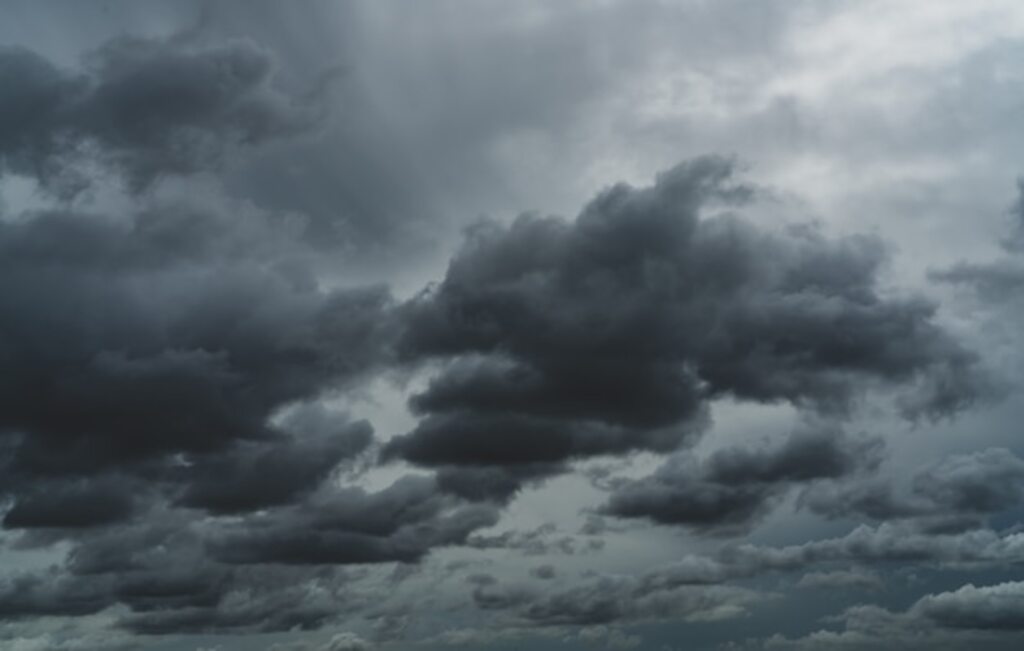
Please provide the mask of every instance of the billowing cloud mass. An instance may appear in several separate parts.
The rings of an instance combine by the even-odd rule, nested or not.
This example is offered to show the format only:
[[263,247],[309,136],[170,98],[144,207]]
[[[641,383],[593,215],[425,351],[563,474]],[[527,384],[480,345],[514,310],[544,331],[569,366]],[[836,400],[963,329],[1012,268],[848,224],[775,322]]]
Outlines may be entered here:
[[251,43],[243,42],[192,49],[175,42],[162,42],[127,36],[109,41],[90,56],[86,71],[67,72],[34,52],[23,48],[5,47],[0,53],[3,94],[0,98],[0,161],[8,171],[37,177],[43,186],[66,195],[81,189],[87,179],[79,175],[80,163],[91,158],[115,168],[135,190],[144,188],[162,174],[198,172],[223,156],[228,144],[254,144],[302,132],[315,123],[315,106],[302,104],[273,91],[267,83],[273,64],[272,56]]
[[875,282],[886,252],[879,239],[860,235],[830,241],[811,226],[767,231],[728,210],[753,199],[757,191],[733,180],[733,162],[719,157],[704,157],[663,172],[651,188],[615,185],[588,203],[575,221],[524,214],[507,227],[485,223],[472,228],[441,282],[403,306],[405,324],[397,354],[408,360],[436,360],[444,367],[409,404],[423,418],[413,431],[388,443],[384,454],[431,467],[534,467],[597,455],[643,450],[669,452],[705,429],[707,403],[725,397],[764,403],[786,402],[825,414],[845,413],[867,388],[900,384],[914,387],[900,402],[908,416],[948,414],[973,403],[983,387],[973,356],[933,322],[934,306],[921,298],[881,296]]
[[1016,3],[728,2],[539,2],[421,3],[114,0],[101,5],[0,0],[0,511],[0,648],[17,650],[336,651],[472,649],[1016,649],[1024,629],[1024,590],[1014,571],[1024,563],[1020,319],[1024,312],[1024,195],[1016,120],[1024,17]]
[[849,440],[840,432],[795,432],[779,449],[761,450],[742,448],[726,448],[717,451],[702,464],[687,454],[677,455],[649,477],[624,483],[616,488],[604,510],[608,514],[624,518],[647,518],[663,524],[682,524],[708,531],[744,529],[766,510],[790,485],[846,476],[858,470],[873,469],[880,461],[880,439]]
[[926,528],[961,528],[983,521],[987,516],[1016,508],[1024,495],[1024,460],[1005,448],[992,448],[972,453],[951,456],[914,474],[908,487],[901,491],[886,482],[840,483],[805,491],[801,499],[810,509],[828,517],[855,517],[882,521],[905,520]]
[[[335,488],[329,480],[370,450],[374,427],[320,402],[355,385],[387,363],[394,300],[381,287],[326,288],[317,283],[292,216],[269,213],[241,200],[164,199],[153,194],[112,215],[69,208],[36,210],[0,223],[0,304],[4,333],[0,403],[5,530],[23,532],[18,544],[29,548],[67,539],[73,545],[64,570],[13,575],[2,590],[6,616],[95,614],[118,603],[129,608],[120,625],[143,634],[231,629],[283,630],[318,626],[335,613],[340,579],[323,567],[315,572],[249,569],[267,563],[333,565],[418,560],[433,547],[461,542],[474,529],[494,523],[494,514],[484,506],[462,510],[429,479],[408,477],[378,492]],[[313,126],[311,121],[268,88],[271,56],[248,44],[197,48],[183,42],[124,39],[108,42],[89,58],[90,73],[63,72],[26,49],[5,51],[2,69],[10,78],[1,151],[8,172],[32,176],[46,189],[92,161],[111,166],[137,192],[162,176],[208,169],[231,145],[253,145]],[[321,583],[329,593],[312,599],[308,591]]]

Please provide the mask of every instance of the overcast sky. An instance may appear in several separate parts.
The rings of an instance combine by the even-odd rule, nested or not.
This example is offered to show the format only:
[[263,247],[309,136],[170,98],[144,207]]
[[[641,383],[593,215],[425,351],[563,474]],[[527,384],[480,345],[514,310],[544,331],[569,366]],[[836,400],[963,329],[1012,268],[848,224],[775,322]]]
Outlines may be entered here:
[[1024,348],[1024,6],[1019,1],[609,0],[220,0],[0,0],[0,648],[15,651],[282,651],[918,649],[1019,649],[1024,638]]

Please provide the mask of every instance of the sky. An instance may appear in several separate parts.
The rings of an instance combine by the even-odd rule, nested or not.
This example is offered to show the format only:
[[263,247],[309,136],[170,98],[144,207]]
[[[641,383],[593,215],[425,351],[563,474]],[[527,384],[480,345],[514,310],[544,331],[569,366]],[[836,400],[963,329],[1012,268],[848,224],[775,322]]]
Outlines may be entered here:
[[1024,638],[1024,163],[1024,4],[1010,0],[557,0],[175,0],[0,0],[0,649],[15,651],[442,651],[1019,649]]

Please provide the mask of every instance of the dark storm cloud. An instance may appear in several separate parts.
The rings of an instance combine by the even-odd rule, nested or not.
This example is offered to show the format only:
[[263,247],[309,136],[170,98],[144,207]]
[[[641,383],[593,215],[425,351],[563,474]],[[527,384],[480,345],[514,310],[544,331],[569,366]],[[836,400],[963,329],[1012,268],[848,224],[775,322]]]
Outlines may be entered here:
[[0,48],[0,165],[8,171],[37,178],[44,187],[64,195],[73,195],[89,182],[79,164],[94,159],[124,175],[131,188],[141,190],[161,175],[197,172],[217,162],[232,144],[255,144],[305,131],[316,122],[315,106],[293,101],[271,89],[268,81],[274,65],[270,55],[248,42],[192,48],[181,39],[158,41],[125,36],[108,42],[88,57],[83,71],[64,71],[32,51],[18,48]]
[[139,487],[137,482],[126,481],[115,476],[104,476],[96,478],[60,479],[47,482],[37,482],[20,493],[16,502],[3,517],[3,527],[11,529],[44,528],[71,528],[106,525],[125,520],[132,516],[139,496],[135,492]]
[[541,481],[566,470],[564,464],[550,464],[539,463],[504,466],[444,466],[437,468],[436,475],[440,489],[471,501],[484,501],[503,502],[509,500],[523,485]]
[[[322,292],[294,287],[268,269],[212,263],[206,268],[183,265],[153,275],[109,274],[40,257],[31,265],[3,264],[5,277],[0,288],[0,309],[4,314],[7,354],[4,359],[3,427],[37,434],[23,455],[26,464],[84,467],[172,450],[213,450],[236,438],[265,438],[266,419],[275,408],[309,396],[361,370],[371,361],[386,294],[376,290]],[[34,454],[31,444],[61,443],[52,455]],[[84,310],[93,315],[88,322],[74,318]],[[140,428],[149,432],[147,437],[133,436]],[[84,435],[89,435],[89,449],[82,449]]]
[[127,608],[126,614],[117,618],[118,626],[137,633],[150,635],[183,632],[266,631],[315,628],[345,609],[345,600],[338,592],[346,582],[344,575],[327,568],[302,569],[263,567],[229,567],[209,559],[205,549],[206,533],[201,525],[179,513],[160,516],[79,540],[67,566],[67,581],[104,589],[109,605],[120,604]]
[[[871,387],[900,387],[900,405],[910,417],[945,415],[971,403],[980,389],[973,357],[934,324],[934,305],[877,289],[885,247],[871,236],[829,240],[810,226],[773,232],[727,212],[758,194],[732,178],[730,161],[707,156],[665,172],[650,189],[617,184],[594,199],[574,222],[526,214],[509,227],[482,225],[471,231],[441,283],[399,307],[383,287],[325,287],[317,278],[310,241],[338,242],[305,222],[354,209],[385,230],[404,227],[426,193],[379,141],[338,165],[334,143],[291,143],[241,173],[232,188],[277,207],[309,209],[310,220],[226,197],[216,178],[173,178],[215,168],[241,146],[286,140],[320,124],[320,97],[287,98],[273,85],[274,59],[249,41],[202,45],[188,36],[162,41],[125,37],[106,43],[69,71],[27,50],[0,49],[0,174],[30,176],[57,198],[80,200],[89,182],[125,181],[131,207],[97,215],[80,207],[0,215],[0,491],[6,537],[19,552],[68,555],[58,568],[0,579],[0,620],[100,614],[116,626],[139,635],[310,630],[360,612],[386,635],[400,635],[421,606],[384,606],[352,578],[371,564],[421,562],[437,548],[511,549],[530,554],[573,554],[583,543],[551,526],[525,532],[485,533],[520,486],[563,472],[578,458],[637,451],[672,452],[706,428],[709,403],[720,398],[788,404],[829,415],[845,414]],[[530,589],[479,580],[471,596],[478,606],[534,627],[738,616],[758,595],[720,583],[814,564],[913,559],[997,564],[1019,559],[1020,540],[985,530],[925,534],[918,528],[881,527],[787,548],[742,547],[637,577],[602,575],[563,589],[548,564],[539,567]],[[684,520],[708,529],[748,524],[790,485],[844,477],[874,464],[876,448],[842,438],[799,434],[777,449],[730,449],[621,488],[610,503],[643,487],[669,492],[644,517],[670,502],[690,509]],[[410,405],[420,422],[384,448],[384,458],[429,466],[434,476],[405,476],[379,491],[345,485],[345,470],[375,451],[372,426],[321,406],[397,364],[439,371]],[[486,72],[487,86],[507,89],[470,98],[478,124],[444,106],[444,133],[474,140],[489,132],[490,113],[515,128],[534,122],[562,125],[577,115],[552,101],[526,121],[508,106],[540,107],[534,95],[506,90],[533,85],[531,73],[513,81]],[[949,503],[1001,504],[1016,491],[925,478],[922,485]],[[564,79],[581,80],[564,61],[543,74],[555,100]],[[438,169],[464,169],[440,160],[451,150],[479,145],[448,142],[434,152]],[[364,648],[362,639],[340,636],[326,648]],[[391,571],[390,590],[411,570]],[[323,190],[297,197],[296,187]]]
[[728,448],[717,451],[702,463],[687,454],[678,454],[649,477],[626,482],[617,487],[602,510],[606,514],[624,518],[646,518],[661,524],[679,524],[714,533],[728,533],[746,530],[779,497],[792,485],[816,480],[842,477],[861,470],[871,470],[880,463],[882,445],[880,439],[850,439],[838,431],[824,430],[795,431],[783,444],[773,448]]
[[498,512],[491,506],[466,506],[439,491],[433,478],[408,476],[379,493],[367,493],[359,488],[326,490],[292,509],[263,516],[253,516],[236,526],[229,526],[211,542],[213,557],[228,563],[342,564],[417,561],[434,547],[462,544],[473,531],[496,523]]
[[875,605],[859,605],[846,609],[842,614],[828,618],[833,622],[843,622],[841,631],[819,630],[801,638],[790,639],[777,635],[752,648],[779,649],[874,649],[883,648],[974,649],[1016,649],[1019,645],[1020,632],[1024,629],[1024,585],[1020,582],[1009,581],[991,585],[966,584],[957,589],[924,595],[904,611],[892,611]]
[[[370,605],[348,587],[351,578],[338,566],[393,562],[414,563],[439,546],[464,544],[471,531],[495,524],[498,511],[492,507],[470,506],[438,490],[432,478],[409,476],[376,493],[352,488],[323,488],[292,503],[242,518],[197,518],[192,511],[179,509],[150,512],[128,521],[76,532],[66,563],[45,573],[10,578],[0,600],[5,618],[45,614],[81,615],[99,612],[115,605],[126,609],[122,612],[114,611],[116,626],[139,635],[273,631],[317,628],[345,614]],[[44,532],[37,534],[36,543],[49,541]]]
[[[314,487],[338,462],[365,449],[371,434],[368,424],[350,424],[343,414],[323,415],[330,425],[302,422],[296,416],[274,425],[269,419],[280,411],[347,385],[383,360],[390,300],[383,288],[323,291],[300,274],[303,262],[285,225],[255,209],[228,216],[208,206],[156,203],[133,214],[113,216],[45,211],[0,224],[0,307],[4,336],[0,366],[0,430],[5,443],[3,487],[17,496],[6,526],[60,526],[57,510],[69,513],[68,527],[85,524],[91,510],[99,522],[130,512],[127,497],[105,499],[90,477],[104,484],[134,476],[184,486],[183,503],[223,511],[252,509],[284,501]],[[83,510],[64,487],[74,484],[97,494],[94,506]]]
[[725,484],[798,482],[824,478],[842,477],[857,470],[874,469],[881,460],[882,440],[874,438],[851,439],[838,430],[823,428],[810,428],[795,431],[778,447],[763,446],[759,448],[741,447],[724,448],[713,453],[707,460],[706,478],[711,481]]
[[85,576],[49,574],[16,577],[10,581],[0,599],[5,618],[39,615],[82,615],[95,613],[119,603],[126,609],[115,621],[118,627],[137,634],[156,635],[186,632],[273,631],[316,628],[345,610],[346,599],[339,593],[346,581],[326,571],[300,573],[291,570],[250,568],[232,570],[206,565],[191,567],[184,563],[188,558],[180,558],[178,566],[141,568],[118,574]]
[[868,518],[880,521],[906,520],[925,530],[960,530],[977,526],[988,516],[1016,508],[1024,497],[1024,460],[1005,448],[990,448],[985,450],[950,456],[916,473],[905,490],[897,490],[891,483],[868,482],[819,486],[801,496],[801,504],[822,515],[833,518],[844,517]]
[[[323,405],[390,365],[395,306],[386,287],[321,287],[300,218],[268,211],[190,179],[122,199],[125,207],[105,213],[67,208],[7,214],[0,225],[0,500],[11,546],[24,550],[67,544],[67,560],[48,572],[11,577],[0,584],[0,618],[95,614],[111,607],[117,627],[139,634],[310,629],[343,615],[352,598],[341,590],[347,578],[330,565],[419,561],[435,547],[463,543],[473,531],[496,522],[496,507],[464,503],[458,493],[483,490],[462,480],[442,490],[435,478],[405,478],[378,492],[342,487],[333,480],[372,449],[373,428]],[[292,101],[269,88],[272,61],[263,51],[245,43],[198,47],[179,39],[158,42],[126,38],[107,43],[90,57],[82,73],[63,72],[26,50],[0,52],[0,150],[0,173],[34,175],[45,188],[70,196],[83,186],[97,161],[124,176],[133,190],[141,190],[163,175],[194,172],[214,164],[237,144],[254,144],[304,131],[316,116],[308,98]]]
[[[883,521],[876,526],[861,525],[844,535],[780,547],[746,544],[725,545],[714,556],[688,556],[645,577],[644,582],[665,585],[713,585],[775,572],[796,572],[824,564],[831,571],[806,574],[799,586],[839,584],[878,586],[878,579],[869,573],[868,564],[895,563],[961,567],[1011,567],[1024,560],[1024,537],[1014,529],[999,531],[984,526],[984,519],[991,514],[1018,507],[1022,498],[1024,462],[1005,449],[991,449],[979,452],[952,456],[926,467],[909,478],[907,495],[895,493],[883,483],[883,490],[866,490],[853,481],[849,491],[836,493],[826,490],[829,480],[817,483],[803,497],[804,504],[821,511],[826,503],[833,511],[825,513],[830,516],[867,517]],[[707,461],[698,477],[710,472],[706,468],[729,467]],[[851,570],[835,570],[835,564],[854,564]],[[766,468],[774,464],[754,463],[750,467]],[[778,452],[757,458],[781,458]],[[870,452],[863,462],[871,467]],[[735,458],[728,451],[720,458]],[[778,450],[793,447],[791,441]],[[679,497],[685,505],[688,496]],[[870,495],[870,502],[860,495]]]
[[1003,535],[990,529],[978,529],[954,532],[921,532],[918,528],[894,522],[873,527],[862,525],[842,537],[808,541],[802,544],[776,548],[748,545],[726,548],[718,560],[732,568],[742,567],[752,574],[771,570],[790,571],[818,563],[847,562],[894,562],[955,565],[1002,566],[1019,563],[1022,557],[1021,535],[1012,533]]
[[0,579],[0,617],[5,619],[35,616],[60,615],[80,616],[96,613],[111,604],[110,599],[102,587],[64,578],[55,572],[36,575],[24,574]]
[[[289,502],[314,489],[338,463],[366,449],[373,431],[365,424],[350,424],[342,413],[324,415],[330,426],[270,421],[280,411],[346,385],[381,361],[390,299],[384,288],[321,290],[300,243],[302,225],[291,216],[271,214],[238,200],[142,200],[116,214],[58,211],[26,213],[0,224],[0,312],[3,322],[0,434],[4,448],[2,489],[14,500],[3,521],[7,528],[69,529],[120,522],[166,497],[214,512],[239,512]],[[28,50],[6,49],[1,52],[0,171],[34,176],[46,188],[71,194],[79,189],[97,160],[122,175],[136,191],[164,174],[195,172],[214,164],[234,146],[296,135],[314,124],[313,99],[293,100],[271,89],[272,59],[248,42],[199,47],[182,36],[160,41],[124,37],[106,43],[86,58],[82,72],[63,71]]]
[[669,619],[692,619],[734,617],[744,614],[746,607],[760,598],[758,594],[749,590],[724,586],[661,582],[642,576],[599,575],[571,587],[554,590],[535,591],[525,588],[492,584],[479,586],[472,596],[480,609],[508,611],[522,622],[532,626],[589,626]]
[[760,402],[786,402],[822,412],[845,412],[865,388],[880,384],[909,384],[899,404],[908,416],[947,414],[971,403],[982,389],[974,357],[933,323],[934,306],[918,298],[882,297],[875,286],[885,254],[880,240],[858,236],[829,241],[811,226],[771,232],[720,209],[749,200],[754,190],[733,181],[730,160],[707,156],[668,170],[648,189],[616,184],[589,203],[574,222],[525,214],[507,227],[484,223],[470,230],[443,281],[404,306],[406,325],[398,349],[407,361],[439,361],[442,370],[409,404],[423,418],[412,432],[389,442],[384,454],[429,466],[510,467],[637,450],[670,451],[703,428],[707,401],[726,396]]
[[275,441],[267,445],[254,445],[244,442],[226,453],[201,458],[188,470],[189,484],[179,502],[184,506],[199,507],[215,512],[227,513],[253,510],[268,506],[290,503],[299,495],[316,487],[343,459],[350,458],[365,449],[371,443],[372,429],[366,421],[350,425],[347,431],[337,431],[318,440],[308,435],[294,440]]
[[[199,632],[222,633],[231,631],[262,632],[317,629],[343,612],[343,599],[333,592],[329,578],[306,577],[289,573],[272,572],[259,574],[235,575],[214,601],[205,603],[201,601],[191,604],[172,601],[173,592],[155,597],[159,607],[139,607],[137,596],[134,604],[123,594],[119,595],[121,601],[128,604],[133,612],[119,621],[119,625],[129,631],[144,635],[156,635]],[[197,583],[195,588],[209,591],[209,579]],[[177,586],[171,585],[168,592],[173,591]],[[145,590],[153,590],[148,583]]]
[[[781,547],[745,544],[724,546],[714,557],[688,555],[674,563],[633,575],[596,575],[577,585],[555,591],[538,591],[514,585],[503,585],[491,578],[477,587],[487,595],[476,603],[483,608],[506,610],[528,623],[543,626],[582,626],[677,618],[735,617],[743,614],[747,605],[767,596],[726,583],[772,574],[800,572],[821,565],[832,569],[806,573],[797,585],[806,588],[855,588],[878,589],[884,586],[881,578],[866,567],[871,564],[915,564],[958,567],[1008,567],[1022,561],[1022,536],[1018,533],[1000,534],[988,529],[950,534],[924,534],[914,528],[887,524],[874,528],[862,526],[844,536]],[[980,604],[977,599],[965,599],[976,612],[965,614],[963,627],[985,628],[983,611],[992,610],[989,627],[1012,626],[1019,607],[1016,585]],[[942,619],[937,608],[925,609],[926,597],[909,612],[935,611],[934,623],[954,629],[957,625]],[[959,603],[948,604],[948,610],[955,610]],[[834,569],[846,565],[850,569]]]

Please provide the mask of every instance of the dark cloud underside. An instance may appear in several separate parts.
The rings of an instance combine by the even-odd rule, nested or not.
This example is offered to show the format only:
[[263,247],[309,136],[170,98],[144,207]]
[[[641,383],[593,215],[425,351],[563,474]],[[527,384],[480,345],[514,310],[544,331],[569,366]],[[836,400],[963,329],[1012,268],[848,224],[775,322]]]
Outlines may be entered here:
[[[501,215],[522,179],[501,177],[508,161],[570,161],[553,150],[587,134],[585,113],[640,100],[649,62],[640,42],[684,41],[654,72],[700,105],[704,71],[676,78],[680,52],[705,64],[719,14],[701,7],[685,39],[674,33],[686,11],[628,4],[574,10],[529,4],[495,13],[464,7],[406,23],[385,46],[365,44],[393,17],[387,7],[305,3],[302,19],[282,5],[211,3],[193,28],[166,36],[105,35],[80,58],[0,44],[0,364],[0,648],[175,648],[180,635],[276,633],[269,651],[367,651],[377,644],[512,643],[646,648],[631,627],[663,626],[700,635],[726,618],[750,625],[794,586],[794,602],[842,593],[828,631],[748,642],[756,648],[878,647],[887,637],[909,648],[947,636],[950,645],[1024,632],[1021,584],[1004,575],[1024,561],[1024,536],[1015,523],[1024,497],[1024,461],[1011,443],[937,448],[909,470],[892,464],[909,453],[882,429],[940,429],[985,398],[1006,394],[958,323],[922,293],[903,290],[888,261],[896,248],[880,235],[836,235],[826,226],[758,216],[797,205],[775,189],[745,181],[735,158],[680,149],[647,187],[615,182],[592,196],[573,219],[527,211],[512,219],[482,219],[465,230],[437,282],[418,271],[423,260],[444,254],[448,227],[481,204]],[[983,307],[1013,328],[1024,286],[1024,183],[998,258],[935,268],[929,279],[974,290]],[[758,10],[749,43],[711,48],[741,68],[782,45],[789,14],[772,4]],[[529,201],[576,195],[590,169],[541,182]],[[795,98],[740,128],[757,130],[804,109]],[[630,143],[666,134],[668,117],[625,128]],[[572,14],[590,31],[610,20],[607,34],[565,38],[559,25]],[[344,101],[330,91],[342,52],[367,55],[344,69]],[[304,48],[313,34],[353,39],[353,48]],[[953,571],[979,571],[987,580],[939,585]],[[751,413],[785,412],[788,423],[742,421]],[[372,272],[394,280],[397,290],[365,280]],[[99,643],[75,637],[88,628],[109,636]],[[884,604],[853,606],[847,590]],[[399,96],[430,100],[397,107]],[[354,624],[359,632],[315,631]]]
[[879,239],[859,235],[831,241],[809,226],[771,232],[728,210],[756,197],[755,190],[734,181],[731,160],[706,156],[662,173],[650,188],[615,185],[590,202],[575,221],[525,214],[506,227],[487,223],[472,228],[443,280],[403,307],[404,331],[398,342],[399,354],[410,362],[431,360],[443,366],[424,391],[412,397],[410,407],[424,418],[412,432],[389,443],[384,454],[428,466],[513,467],[640,450],[671,451],[705,428],[707,403],[722,397],[765,403],[786,402],[823,414],[844,413],[869,386],[909,385],[899,404],[909,417],[945,415],[971,403],[984,390],[973,356],[933,322],[934,306],[921,298],[882,296],[876,280],[886,254]]

